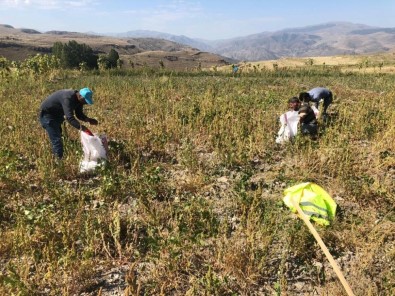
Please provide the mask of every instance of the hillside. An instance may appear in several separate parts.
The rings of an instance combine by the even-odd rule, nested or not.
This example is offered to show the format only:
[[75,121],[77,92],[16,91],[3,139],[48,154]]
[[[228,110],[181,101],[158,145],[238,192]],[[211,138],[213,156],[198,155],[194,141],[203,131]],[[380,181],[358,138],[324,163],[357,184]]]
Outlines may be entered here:
[[[286,57],[278,59],[268,60],[264,60],[253,62],[248,62],[246,61],[237,63],[239,70],[239,74],[244,73],[274,71],[282,71],[302,69],[318,69],[327,70],[335,68],[342,72],[351,74],[351,72],[364,73],[384,73],[395,74],[395,65],[394,52],[386,52],[384,53],[371,54],[351,55],[316,56],[312,57]],[[228,64],[227,66],[217,67],[216,70],[230,74],[231,68]]]
[[329,56],[334,55],[347,54],[351,55],[368,53],[385,52],[395,47],[395,31],[385,28],[375,28],[364,25],[345,23],[330,23],[320,25],[297,28],[292,28],[274,32],[267,32],[244,37],[216,42],[214,44],[215,49],[214,52],[229,57],[254,61],[280,58],[285,57]]
[[[297,28],[290,28],[273,32],[265,32],[231,39],[217,40],[194,39],[186,36],[146,30],[129,31],[122,33],[109,33],[105,34],[52,31],[41,33],[33,29],[16,29],[9,25],[0,25],[0,54],[10,59],[22,59],[31,54],[48,52],[49,48],[56,41],[66,42],[73,39],[80,43],[85,43],[92,47],[97,53],[106,53],[112,48],[116,49],[127,61],[134,60],[133,55],[137,54],[135,64],[158,64],[159,59],[166,61],[169,52],[177,52],[181,58],[177,61],[173,61],[166,66],[179,69],[198,67],[199,63],[208,67],[225,65],[239,61],[249,61],[272,60],[289,57],[300,57],[346,55],[358,55],[393,51],[395,47],[395,28],[382,28],[344,22],[334,22]],[[141,63],[141,58],[149,56],[141,53],[149,51],[157,51],[156,57],[162,51],[163,55],[153,62],[151,58]],[[196,60],[198,53],[202,59]]]
[[[39,53],[49,53],[54,42],[61,42],[65,43],[71,40],[89,45],[96,54],[107,53],[114,48],[125,62],[125,66],[129,66],[132,61],[136,66],[143,65],[148,65],[159,67],[159,61],[164,59],[166,67],[177,69],[192,68],[202,66],[206,67],[219,66],[229,64],[231,60],[215,54],[200,51],[189,46],[163,39],[147,38],[119,38],[74,32],[58,31],[50,31],[42,33],[32,29],[16,29],[9,25],[0,25],[0,55],[10,60],[22,60],[32,55]],[[147,52],[155,52],[155,57],[153,60],[151,57]],[[178,57],[176,59],[168,58],[170,56]]]
[[292,28],[271,32],[264,32],[247,36],[243,36],[236,38],[213,41],[189,38],[185,36],[180,36],[157,32],[147,31],[130,31],[126,33],[120,34],[120,36],[132,36],[161,38],[178,42],[234,59],[238,60],[253,61],[278,59],[284,57],[296,57],[325,56],[349,54],[356,55],[368,53],[387,52],[395,47],[395,28],[383,28],[373,27],[361,24],[356,24],[344,22],[334,22],[298,28]]
[[213,47],[208,44],[207,42],[196,39],[190,38],[186,36],[182,35],[176,35],[154,31],[146,30],[136,30],[134,31],[129,31],[125,33],[116,33],[108,34],[116,37],[127,38],[145,38],[149,37],[150,38],[163,39],[190,46],[194,48],[198,48],[200,50],[208,51],[212,51]]

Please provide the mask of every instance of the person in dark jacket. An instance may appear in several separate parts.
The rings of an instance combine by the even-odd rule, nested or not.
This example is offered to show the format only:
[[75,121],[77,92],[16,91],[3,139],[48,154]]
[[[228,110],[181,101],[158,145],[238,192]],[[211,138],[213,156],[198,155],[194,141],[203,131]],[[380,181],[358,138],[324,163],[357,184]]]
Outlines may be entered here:
[[80,123],[77,119],[88,123],[92,125],[97,125],[98,121],[95,119],[87,117],[83,112],[83,105],[87,104],[92,105],[93,101],[92,97],[93,93],[88,87],[78,90],[68,89],[58,90],[47,97],[42,103],[40,107],[40,122],[42,126],[46,131],[49,137],[52,147],[53,154],[59,159],[63,159],[63,152],[62,131],[61,126],[65,119],[71,125],[75,128],[83,131],[92,136],[93,136],[92,132],[85,126]]
[[301,95],[302,102],[301,106],[298,111],[299,115],[299,124],[300,130],[302,134],[307,134],[315,137],[317,135],[318,131],[318,124],[315,113],[311,106],[310,107],[309,103],[311,99],[310,96],[306,95],[302,96]]
[[333,95],[331,91],[329,89],[321,87],[317,87],[312,89],[307,92],[304,92],[300,93],[299,98],[302,102],[304,99],[304,97],[308,96],[310,97],[310,101],[314,103],[316,108],[318,109],[320,100],[322,99],[323,101],[323,117],[325,118],[327,115],[327,110],[330,104],[332,103],[333,99]]

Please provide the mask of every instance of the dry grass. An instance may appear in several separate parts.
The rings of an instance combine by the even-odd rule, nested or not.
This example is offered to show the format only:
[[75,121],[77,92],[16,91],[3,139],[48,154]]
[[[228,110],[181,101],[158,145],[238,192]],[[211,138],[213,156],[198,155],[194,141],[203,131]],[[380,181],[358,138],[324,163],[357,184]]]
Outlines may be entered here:
[[[328,295],[344,295],[343,289],[313,238],[301,221],[295,218],[281,203],[284,188],[302,181],[313,181],[325,188],[336,200],[341,210],[330,227],[317,229],[340,266],[356,295],[394,295],[395,279],[393,270],[395,217],[394,200],[395,132],[393,76],[389,74],[343,73],[336,68],[324,71],[307,68],[303,69],[248,73],[235,78],[225,74],[203,73],[173,73],[146,71],[91,73],[67,73],[15,78],[3,77],[0,86],[2,104],[0,130],[2,141],[0,152],[0,294],[9,295],[175,295]],[[63,166],[57,166],[52,159],[47,138],[37,121],[37,110],[41,100],[54,90],[69,87],[77,88],[85,85],[93,87],[96,104],[86,111],[102,123],[93,131],[106,132],[110,139],[109,165],[91,176],[80,175],[77,170],[82,151],[77,132],[66,125],[66,156]],[[329,110],[331,119],[316,142],[302,137],[292,144],[279,147],[273,142],[278,126],[278,116],[287,109],[286,100],[301,90],[323,84],[333,90],[336,99]]]
[[[338,56],[308,57],[302,58],[283,58],[276,60],[269,60],[253,62],[242,62],[238,64],[240,67],[241,72],[259,72],[268,70],[295,69],[316,69],[314,70],[324,69],[327,67],[336,68],[344,73],[353,72],[362,74],[367,73],[387,73],[391,74],[395,72],[395,62],[394,53],[382,53],[384,54],[368,55],[362,55],[348,56],[350,55]],[[231,66],[223,66],[215,68],[216,70],[231,73]]]

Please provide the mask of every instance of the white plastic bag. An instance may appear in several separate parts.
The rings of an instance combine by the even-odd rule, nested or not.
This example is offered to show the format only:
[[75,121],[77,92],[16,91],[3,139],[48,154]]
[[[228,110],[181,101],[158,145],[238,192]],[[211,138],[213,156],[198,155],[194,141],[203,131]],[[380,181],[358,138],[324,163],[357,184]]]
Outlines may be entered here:
[[107,152],[108,148],[106,135],[102,134],[101,135],[95,134],[91,136],[81,131],[80,133],[81,137],[81,141],[83,149],[84,155],[83,159],[80,163],[80,172],[90,172],[96,169],[97,165],[98,166],[107,160]]
[[311,107],[317,119],[318,119],[320,114],[319,109],[314,105],[309,106]]
[[296,136],[298,130],[299,116],[298,111],[288,111],[280,116],[280,120],[281,126],[277,137],[275,141],[280,144],[284,143],[288,141],[292,138]]

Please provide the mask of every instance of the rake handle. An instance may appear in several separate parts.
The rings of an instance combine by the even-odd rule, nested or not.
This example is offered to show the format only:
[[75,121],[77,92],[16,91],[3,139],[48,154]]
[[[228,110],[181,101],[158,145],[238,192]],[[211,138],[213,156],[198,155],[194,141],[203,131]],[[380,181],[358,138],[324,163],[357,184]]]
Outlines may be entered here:
[[343,286],[349,296],[355,296],[340,269],[336,262],[330,253],[328,249],[322,240],[320,236],[308,218],[300,207],[298,203],[297,203],[292,199],[293,206],[296,208],[299,214],[320,246],[327,258]]

